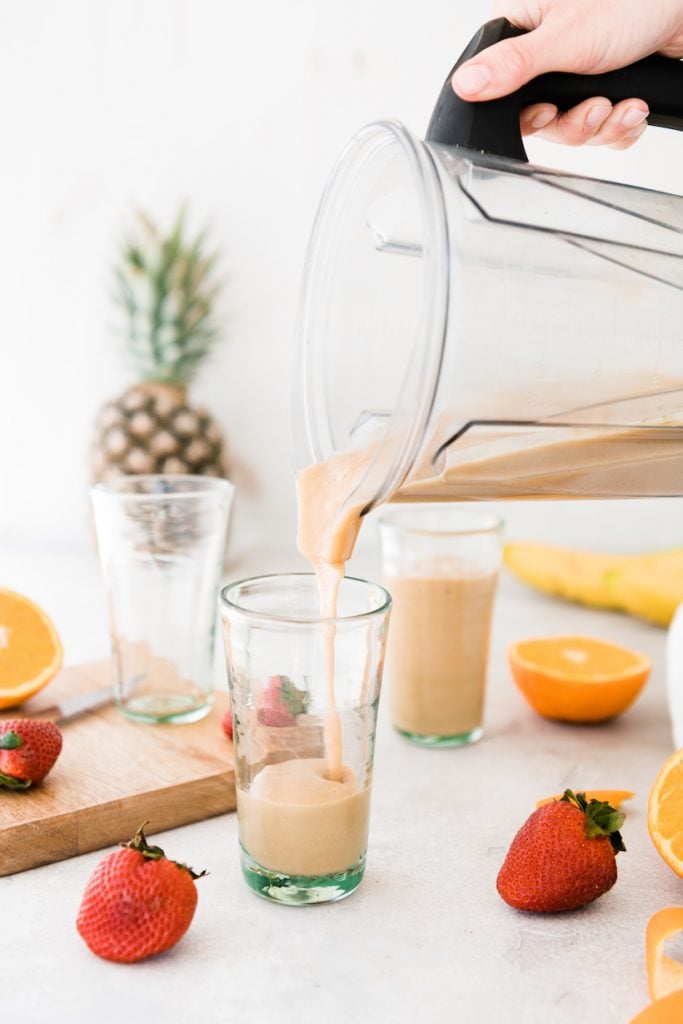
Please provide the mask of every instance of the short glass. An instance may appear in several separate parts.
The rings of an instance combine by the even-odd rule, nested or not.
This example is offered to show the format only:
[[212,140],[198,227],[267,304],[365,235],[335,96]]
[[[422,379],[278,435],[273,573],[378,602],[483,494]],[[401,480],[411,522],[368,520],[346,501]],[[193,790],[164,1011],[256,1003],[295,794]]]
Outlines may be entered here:
[[125,476],[91,488],[98,544],[109,606],[116,703],[129,717],[146,722],[184,723],[198,720],[208,713],[212,703],[216,610],[229,517],[234,491],[233,485],[224,479],[187,475]]
[[388,657],[392,714],[395,729],[411,741],[429,747],[453,747],[471,743],[482,737],[491,617],[502,555],[502,522],[494,516],[465,511],[448,504],[408,506],[385,513],[379,521],[384,583],[394,599]]
[[[381,585],[346,577],[340,585],[337,619],[320,619],[317,584],[313,574],[283,574],[238,581],[222,589],[221,602],[236,754],[237,805],[242,871],[247,884],[258,894],[275,902],[296,905],[336,901],[355,891],[362,879],[365,867],[376,722],[391,600]],[[331,645],[334,653],[334,686],[331,692],[329,676]]]

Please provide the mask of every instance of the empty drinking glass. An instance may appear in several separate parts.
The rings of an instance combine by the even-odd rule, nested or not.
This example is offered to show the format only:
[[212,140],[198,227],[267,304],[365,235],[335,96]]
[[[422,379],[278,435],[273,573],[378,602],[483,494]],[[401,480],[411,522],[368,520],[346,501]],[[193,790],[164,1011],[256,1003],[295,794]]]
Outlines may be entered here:
[[129,717],[148,722],[190,722],[202,718],[210,710],[213,686],[213,659],[217,600],[230,510],[235,488],[225,479],[185,475],[125,476],[92,488],[97,536],[109,606],[117,704]]

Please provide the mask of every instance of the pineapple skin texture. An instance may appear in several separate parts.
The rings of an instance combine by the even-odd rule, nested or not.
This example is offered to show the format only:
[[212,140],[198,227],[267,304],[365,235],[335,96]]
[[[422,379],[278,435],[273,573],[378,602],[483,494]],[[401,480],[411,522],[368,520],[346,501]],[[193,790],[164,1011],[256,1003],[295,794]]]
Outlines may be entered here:
[[185,388],[159,383],[141,383],[130,388],[117,398],[105,404],[97,418],[91,456],[91,474],[93,482],[107,481],[124,475],[153,474],[191,474],[225,477],[227,473],[224,442],[219,427],[205,410],[192,406],[187,400]]
[[535,543],[508,543],[504,553],[504,564],[519,579],[544,593],[593,607],[624,612],[664,627],[668,626],[678,605],[683,602],[683,549],[673,549],[645,555],[610,555]]

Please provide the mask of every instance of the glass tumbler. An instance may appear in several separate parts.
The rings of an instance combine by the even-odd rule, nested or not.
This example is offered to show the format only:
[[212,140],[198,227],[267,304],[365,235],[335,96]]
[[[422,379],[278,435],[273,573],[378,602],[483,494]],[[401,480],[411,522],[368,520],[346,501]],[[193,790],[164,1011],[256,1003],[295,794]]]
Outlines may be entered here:
[[494,516],[461,510],[451,504],[408,506],[385,513],[379,521],[384,581],[393,598],[393,619],[388,658],[393,725],[405,737],[424,746],[441,747],[460,746],[481,738],[488,658],[490,626],[502,554],[502,522]]
[[129,717],[146,722],[194,722],[208,713],[212,701],[216,606],[234,487],[225,479],[187,475],[126,476],[93,486],[92,495],[98,544],[109,606],[116,703]]
[[237,809],[242,870],[247,884],[260,895],[276,902],[296,905],[335,901],[353,892],[362,880],[366,857],[376,721],[391,600],[381,585],[346,577],[340,587],[337,618],[321,619],[316,578],[311,574],[269,575],[234,583],[222,590],[221,605],[233,720],[237,782]]

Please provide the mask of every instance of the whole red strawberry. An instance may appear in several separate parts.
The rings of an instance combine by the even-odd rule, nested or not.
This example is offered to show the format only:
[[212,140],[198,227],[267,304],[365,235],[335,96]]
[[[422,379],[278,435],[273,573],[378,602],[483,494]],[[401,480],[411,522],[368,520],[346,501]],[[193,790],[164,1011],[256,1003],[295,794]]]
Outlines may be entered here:
[[169,860],[159,847],[148,845],[142,825],[131,841],[106,857],[98,865],[87,883],[77,919],[77,929],[92,952],[105,959],[126,963],[135,962],[169,949],[181,939],[191,924],[197,902],[195,880],[206,873],[196,874],[185,865]]
[[575,794],[567,789],[562,798],[539,808],[526,821],[513,840],[497,879],[497,891],[510,906],[523,911],[550,912],[575,909],[594,900],[612,888],[617,879],[616,854],[625,849],[619,830],[624,820],[624,814],[614,809],[606,802],[593,799],[588,803],[583,793]]
[[62,749],[62,734],[54,722],[20,718],[0,721],[0,786],[15,789],[25,789],[42,781],[54,765]]
[[269,678],[260,700],[257,710],[257,720],[262,725],[273,727],[280,727],[294,725],[296,716],[305,712],[310,698],[308,693],[299,689],[285,676],[276,675]]

